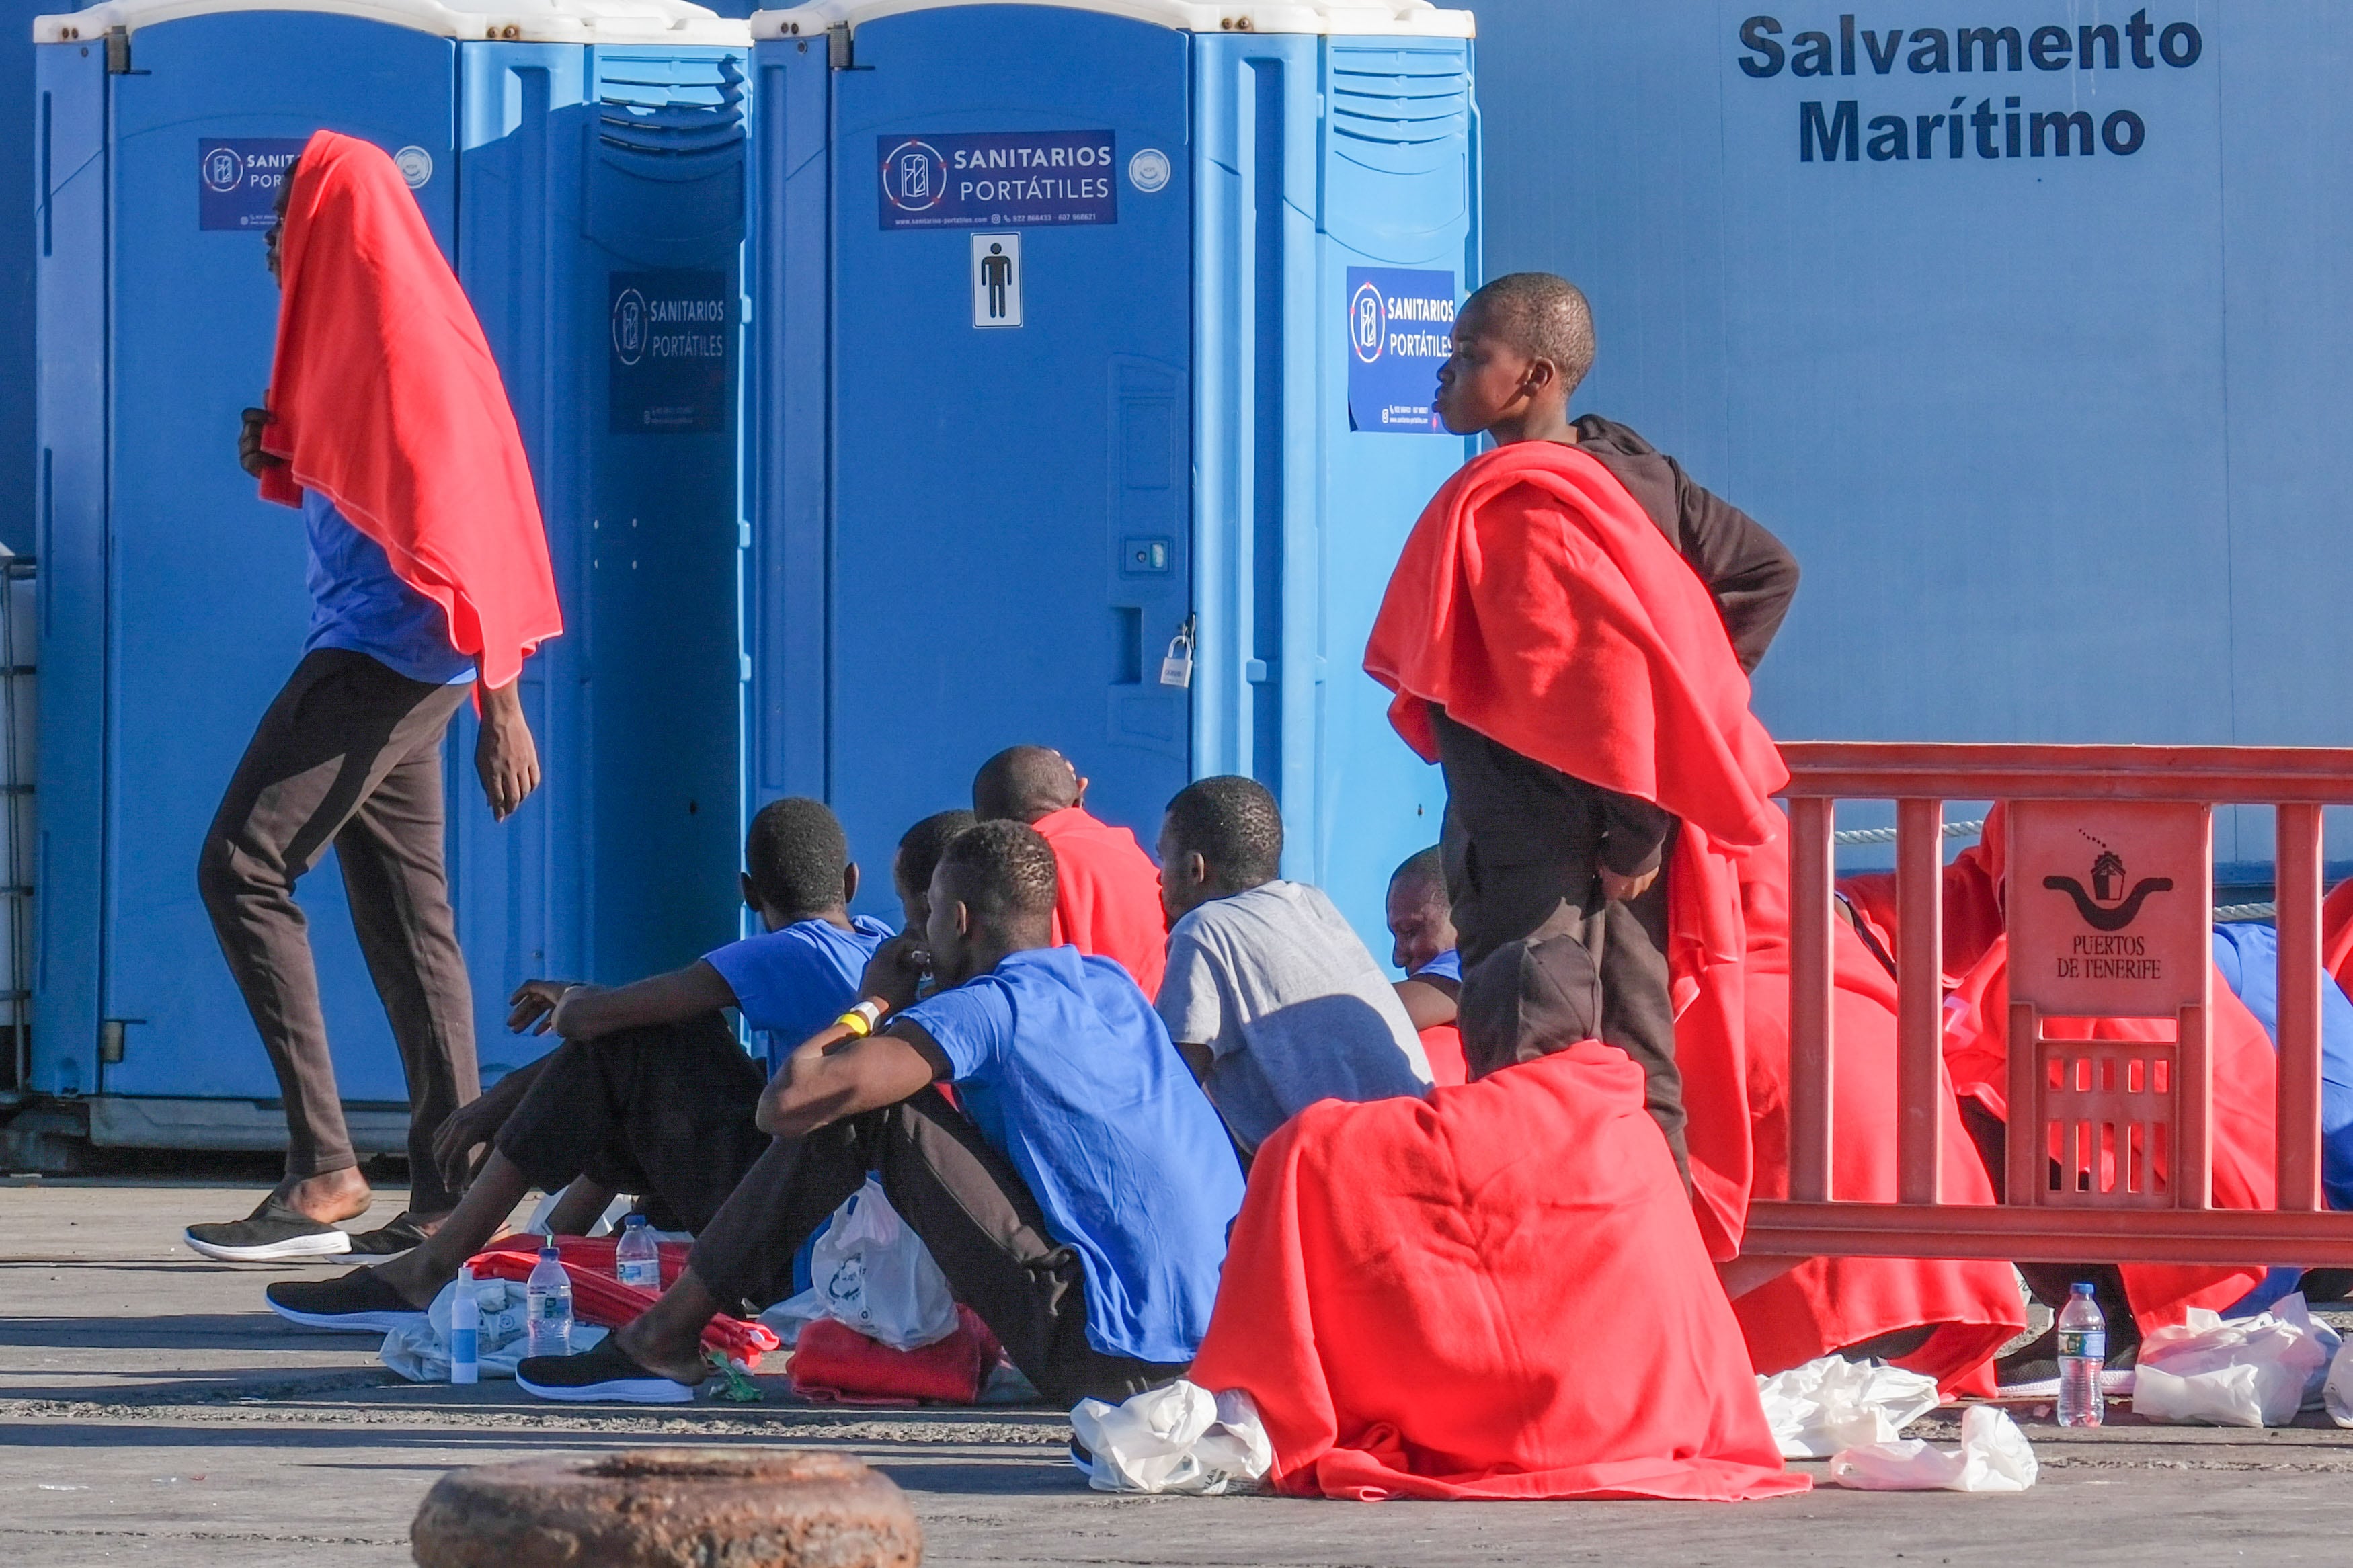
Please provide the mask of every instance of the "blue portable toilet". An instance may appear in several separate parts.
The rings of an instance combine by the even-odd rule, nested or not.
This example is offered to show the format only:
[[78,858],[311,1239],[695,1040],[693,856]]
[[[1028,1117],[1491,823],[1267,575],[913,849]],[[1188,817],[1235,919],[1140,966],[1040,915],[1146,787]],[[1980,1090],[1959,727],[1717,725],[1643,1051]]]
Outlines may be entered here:
[[[1430,416],[1453,310],[1477,271],[1477,133],[1469,14],[1419,3],[1257,5],[1127,0],[1018,5],[948,0],[832,0],[755,16],[749,646],[748,796],[812,794],[832,800],[871,871],[919,817],[966,803],[976,765],[1008,743],[1054,745],[1091,779],[1090,809],[1153,842],[1166,801],[1194,776],[1249,773],[1277,792],[1288,823],[1287,875],[1322,883],[1384,956],[1382,893],[1394,863],[1438,837],[1442,784],[1391,734],[1361,654],[1388,574],[1419,509],[1467,454]],[[886,879],[870,875],[864,903],[892,909]],[[1190,684],[1167,662],[1191,646]]]
[[[2353,356],[2352,189],[2342,174],[2353,9],[2316,0],[2088,5],[1994,0],[1938,16],[1919,6],[1627,5],[1616,0],[1482,0],[1492,268],[1564,271],[1592,297],[1600,353],[1579,404],[1627,421],[1789,542],[1806,574],[1788,625],[1757,676],[1757,710],[1786,739],[2343,745],[2353,733],[2353,672],[2341,642],[2353,572],[2338,525],[2353,476],[2341,367]],[[2261,886],[2274,853],[2268,810],[2217,815],[2219,879]],[[2331,874],[2353,850],[2353,816],[2330,813]]]
[[[239,408],[260,401],[279,303],[262,257],[278,171],[320,127],[370,139],[393,154],[476,307],[500,363],[534,470],[567,628],[526,665],[523,693],[546,784],[505,826],[492,825],[473,775],[470,713],[448,747],[449,865],[486,1078],[540,1052],[504,1030],[505,994],[533,974],[617,981],[682,963],[733,935],[738,841],[735,402],[744,128],[744,25],[677,0],[580,0],[492,12],[423,0],[318,0],[299,12],[245,0],[117,0],[37,25],[41,743],[34,1089],[87,1099],[94,1142],[168,1146],[274,1146],[283,1135],[275,1080],[215,942],[193,879],[200,839],[254,723],[297,661],[309,615],[301,521],[259,500],[233,458]],[[396,1053],[350,928],[339,877],[325,862],[301,884],[340,1078],[362,1148],[399,1147],[406,1101]]]

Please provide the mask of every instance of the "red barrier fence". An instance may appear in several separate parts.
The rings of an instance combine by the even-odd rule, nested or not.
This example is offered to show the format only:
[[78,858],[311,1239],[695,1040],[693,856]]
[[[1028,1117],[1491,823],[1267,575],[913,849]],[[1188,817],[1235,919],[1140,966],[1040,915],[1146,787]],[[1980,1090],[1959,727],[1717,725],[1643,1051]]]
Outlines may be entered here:
[[[2320,1183],[2322,806],[2353,804],[2353,749],[1804,742],[1785,745],[1791,823],[1790,1199],[1751,1205],[1744,1250],[1752,1258],[1832,1255],[2233,1264],[2353,1265],[2353,1215],[2324,1212]],[[2218,803],[2275,806],[2280,944],[2276,1211],[2211,1207],[2211,811]],[[2010,982],[2007,1202],[1993,1207],[1940,1203],[1943,804],[1947,801],[2006,801]],[[1896,802],[1899,1200],[1890,1205],[1831,1198],[1833,816],[1838,799]],[[2054,1016],[2173,1017],[2172,1042],[2047,1039],[2041,1022]]]

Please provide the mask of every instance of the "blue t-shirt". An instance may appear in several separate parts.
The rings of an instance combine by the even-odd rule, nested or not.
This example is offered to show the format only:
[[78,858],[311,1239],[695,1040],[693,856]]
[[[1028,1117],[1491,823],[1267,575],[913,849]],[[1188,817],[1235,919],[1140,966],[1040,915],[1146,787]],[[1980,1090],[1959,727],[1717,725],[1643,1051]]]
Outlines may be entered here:
[[1462,981],[1461,966],[1459,950],[1448,950],[1435,957],[1419,969],[1412,972],[1409,978],[1419,979],[1443,979],[1460,985]]
[[385,549],[349,522],[324,494],[306,489],[302,506],[309,544],[307,586],[315,603],[304,649],[340,648],[364,654],[408,679],[434,685],[464,684],[476,679],[474,662],[453,648],[443,607],[403,582],[393,570]]
[[706,955],[706,960],[727,981],[746,1025],[761,1036],[772,1073],[792,1050],[828,1026],[859,1000],[858,989],[865,966],[881,945],[894,934],[887,925],[869,916],[853,917],[854,930],[846,931],[822,919],[806,920],[727,945]]
[[990,1145],[1009,1158],[1039,1204],[1052,1238],[1076,1251],[1083,1261],[1089,1342],[1103,1353],[1165,1363],[1189,1362],[1208,1325],[1230,1225],[1243,1195],[1240,1171],[1218,1116],[1183,1063],[1150,1003],[1118,963],[1065,946],[1014,952],[987,974],[918,1003],[902,1016],[922,1026],[948,1058],[961,1103]]
[[[2353,1002],[2325,970],[2321,987],[2323,1185],[2330,1209],[2353,1210]],[[2275,927],[2268,923],[2233,922],[2215,927],[2212,945],[2216,966],[2230,987],[2262,1025],[2276,1047],[2278,1034],[2278,938]]]

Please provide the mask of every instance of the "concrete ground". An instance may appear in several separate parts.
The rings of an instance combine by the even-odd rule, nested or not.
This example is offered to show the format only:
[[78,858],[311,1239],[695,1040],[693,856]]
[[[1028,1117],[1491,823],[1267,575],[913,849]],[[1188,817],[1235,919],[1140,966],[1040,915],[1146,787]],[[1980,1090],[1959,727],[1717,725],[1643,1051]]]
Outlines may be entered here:
[[[178,1246],[183,1224],[240,1214],[257,1194],[216,1184],[12,1179],[0,1184],[0,1553],[51,1568],[132,1561],[180,1564],[387,1565],[408,1562],[407,1524],[428,1485],[448,1468],[539,1455],[598,1453],[649,1444],[792,1444],[845,1448],[877,1465],[906,1489],[924,1527],[931,1564],[1261,1564],[1426,1568],[1478,1563],[2121,1563],[2341,1562],[2353,1527],[2353,1434],[2325,1426],[2262,1433],[2119,1426],[2070,1434],[2022,1414],[2043,1466],[2042,1484],[2024,1496],[1866,1495],[1826,1488],[1799,1498],[1748,1505],[1335,1503],[1267,1500],[1120,1499],[1090,1492],[1063,1458],[1067,1425],[1054,1411],[840,1413],[794,1403],[773,1378],[764,1405],[639,1410],[548,1406],[498,1383],[465,1390],[401,1384],[376,1362],[374,1341],[292,1331],[260,1309],[259,1289],[280,1270],[207,1264]],[[1949,1421],[1923,1434],[1952,1438]]]

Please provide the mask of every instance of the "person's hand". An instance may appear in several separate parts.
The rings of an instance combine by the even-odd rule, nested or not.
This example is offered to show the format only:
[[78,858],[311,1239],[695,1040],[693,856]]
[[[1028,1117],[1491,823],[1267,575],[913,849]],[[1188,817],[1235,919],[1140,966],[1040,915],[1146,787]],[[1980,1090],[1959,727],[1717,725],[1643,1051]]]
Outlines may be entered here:
[[929,970],[931,959],[914,933],[903,933],[882,944],[869,963],[860,982],[860,996],[883,1000],[894,1014],[914,1004],[922,975]]
[[503,821],[540,785],[541,773],[535,744],[521,705],[517,680],[501,689],[480,689],[482,712],[476,754],[477,768],[493,819]]
[[472,1175],[474,1150],[492,1142],[511,1109],[494,1102],[492,1096],[480,1096],[451,1113],[436,1133],[432,1150],[434,1163],[448,1192],[462,1192]]
[[1633,877],[1621,876],[1604,868],[1599,874],[1606,900],[1624,903],[1640,897],[1657,881],[1660,872],[1657,868]]
[[554,1023],[555,1013],[565,993],[574,988],[576,983],[539,979],[524,981],[511,996],[508,1027],[515,1033],[545,1034]]
[[261,445],[264,427],[274,421],[274,416],[266,408],[248,407],[241,412],[242,424],[238,440],[238,456],[241,468],[250,476],[259,478],[268,470],[283,466],[285,460],[265,451]]

